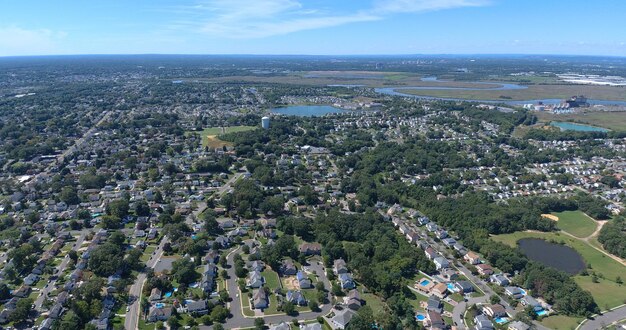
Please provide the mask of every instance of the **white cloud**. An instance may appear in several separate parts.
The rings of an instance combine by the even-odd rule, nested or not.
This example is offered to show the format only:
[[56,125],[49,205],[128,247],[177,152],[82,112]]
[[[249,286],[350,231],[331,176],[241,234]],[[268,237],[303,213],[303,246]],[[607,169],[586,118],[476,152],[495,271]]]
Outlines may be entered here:
[[179,29],[190,29],[212,37],[231,38],[239,39],[244,38],[259,38],[287,34],[300,31],[331,27],[353,23],[382,20],[389,18],[394,14],[407,13],[414,13],[455,8],[486,5],[488,0],[377,0],[365,7],[355,9],[351,12],[345,13],[329,13],[319,8],[307,8],[302,2],[294,0],[205,0],[192,6],[181,6],[175,11],[185,18],[174,22],[170,26]]
[[15,26],[7,26],[5,27],[0,27],[0,56],[25,55],[40,55],[54,53],[59,53],[58,41],[67,35],[62,32],[56,32],[45,29],[31,30],[25,29]]
[[484,6],[489,4],[488,0],[378,0],[375,4],[375,9],[380,12],[393,13],[415,13],[429,11],[441,10],[465,7],[473,7]]

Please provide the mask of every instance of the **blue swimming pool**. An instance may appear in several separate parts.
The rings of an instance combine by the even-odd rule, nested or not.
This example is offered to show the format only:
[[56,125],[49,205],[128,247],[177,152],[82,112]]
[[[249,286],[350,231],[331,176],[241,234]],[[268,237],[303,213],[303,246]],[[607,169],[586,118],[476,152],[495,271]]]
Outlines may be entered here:
[[422,280],[420,283],[421,286],[425,286],[431,283],[430,282],[429,280]]
[[508,322],[510,320],[506,317],[498,317],[500,318],[495,318],[494,321],[498,324],[504,324]]
[[172,296],[172,292],[168,292],[163,295],[165,296],[163,297],[168,298]]
[[416,320],[419,321],[423,321],[425,320],[425,316],[421,314],[417,314],[416,316]]
[[448,290],[452,292],[456,292],[459,290],[451,283],[447,283]]
[[535,313],[539,316],[543,316],[548,314],[549,313],[545,310],[542,310]]
[[155,306],[156,308],[160,309],[164,307],[165,305],[162,303],[156,303]]

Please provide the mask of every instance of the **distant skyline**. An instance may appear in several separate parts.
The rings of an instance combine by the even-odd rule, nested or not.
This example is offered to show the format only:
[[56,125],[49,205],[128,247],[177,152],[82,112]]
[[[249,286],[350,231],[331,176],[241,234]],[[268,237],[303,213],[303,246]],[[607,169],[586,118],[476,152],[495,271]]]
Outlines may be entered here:
[[571,0],[567,1],[549,0],[118,0],[96,1],[72,0],[57,1],[41,0],[21,0],[0,2],[0,56],[106,54],[274,54],[297,55],[392,55],[415,54],[533,54],[626,56],[626,22],[623,18],[626,11],[626,0]]

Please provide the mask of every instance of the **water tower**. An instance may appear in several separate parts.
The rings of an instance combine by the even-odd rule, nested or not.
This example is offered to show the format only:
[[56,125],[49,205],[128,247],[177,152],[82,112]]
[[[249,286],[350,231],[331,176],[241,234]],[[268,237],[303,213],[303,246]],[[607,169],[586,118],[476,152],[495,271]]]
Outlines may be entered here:
[[270,123],[270,117],[269,117],[265,116],[267,117],[262,117],[262,128],[265,129],[269,129]]

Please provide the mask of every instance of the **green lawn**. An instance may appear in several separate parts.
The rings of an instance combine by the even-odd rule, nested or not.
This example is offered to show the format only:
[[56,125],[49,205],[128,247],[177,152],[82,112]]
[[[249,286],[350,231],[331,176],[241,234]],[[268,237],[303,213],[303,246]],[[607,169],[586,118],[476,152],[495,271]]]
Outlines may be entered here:
[[366,303],[366,305],[370,307],[374,313],[375,314],[379,313],[384,311],[384,302],[377,296],[371,293],[361,293],[361,299],[363,299]]
[[626,267],[595,249],[586,242],[562,234],[556,233],[519,232],[511,234],[492,236],[494,240],[502,242],[511,246],[516,246],[516,242],[520,239],[525,238],[539,238],[561,242],[574,249],[580,254],[586,263],[591,265],[589,272],[593,271],[601,277],[599,283],[592,283],[591,276],[582,276],[578,275],[573,277],[576,282],[584,289],[590,292],[601,309],[622,304],[626,295],[626,285],[620,285],[614,282],[617,277],[625,278]]
[[277,288],[281,288],[280,281],[280,280],[277,273],[271,270],[267,269],[266,269],[261,273],[265,279],[267,285],[272,291]]
[[582,320],[581,318],[570,317],[562,315],[553,315],[555,316],[550,316],[542,320],[541,324],[551,329],[558,330],[566,330],[575,329]]
[[565,212],[551,213],[559,218],[556,224],[558,228],[571,234],[577,237],[583,238],[591,235],[596,230],[597,226],[597,222],[588,216],[584,213],[580,211],[566,211]]
[[203,146],[217,147],[219,143],[225,144],[229,144],[225,142],[220,140],[219,140],[218,136],[224,133],[233,133],[238,132],[249,131],[258,128],[251,126],[233,126],[229,127],[224,127],[224,130],[220,127],[207,128],[200,132],[192,132],[197,133],[201,135],[202,139]]

